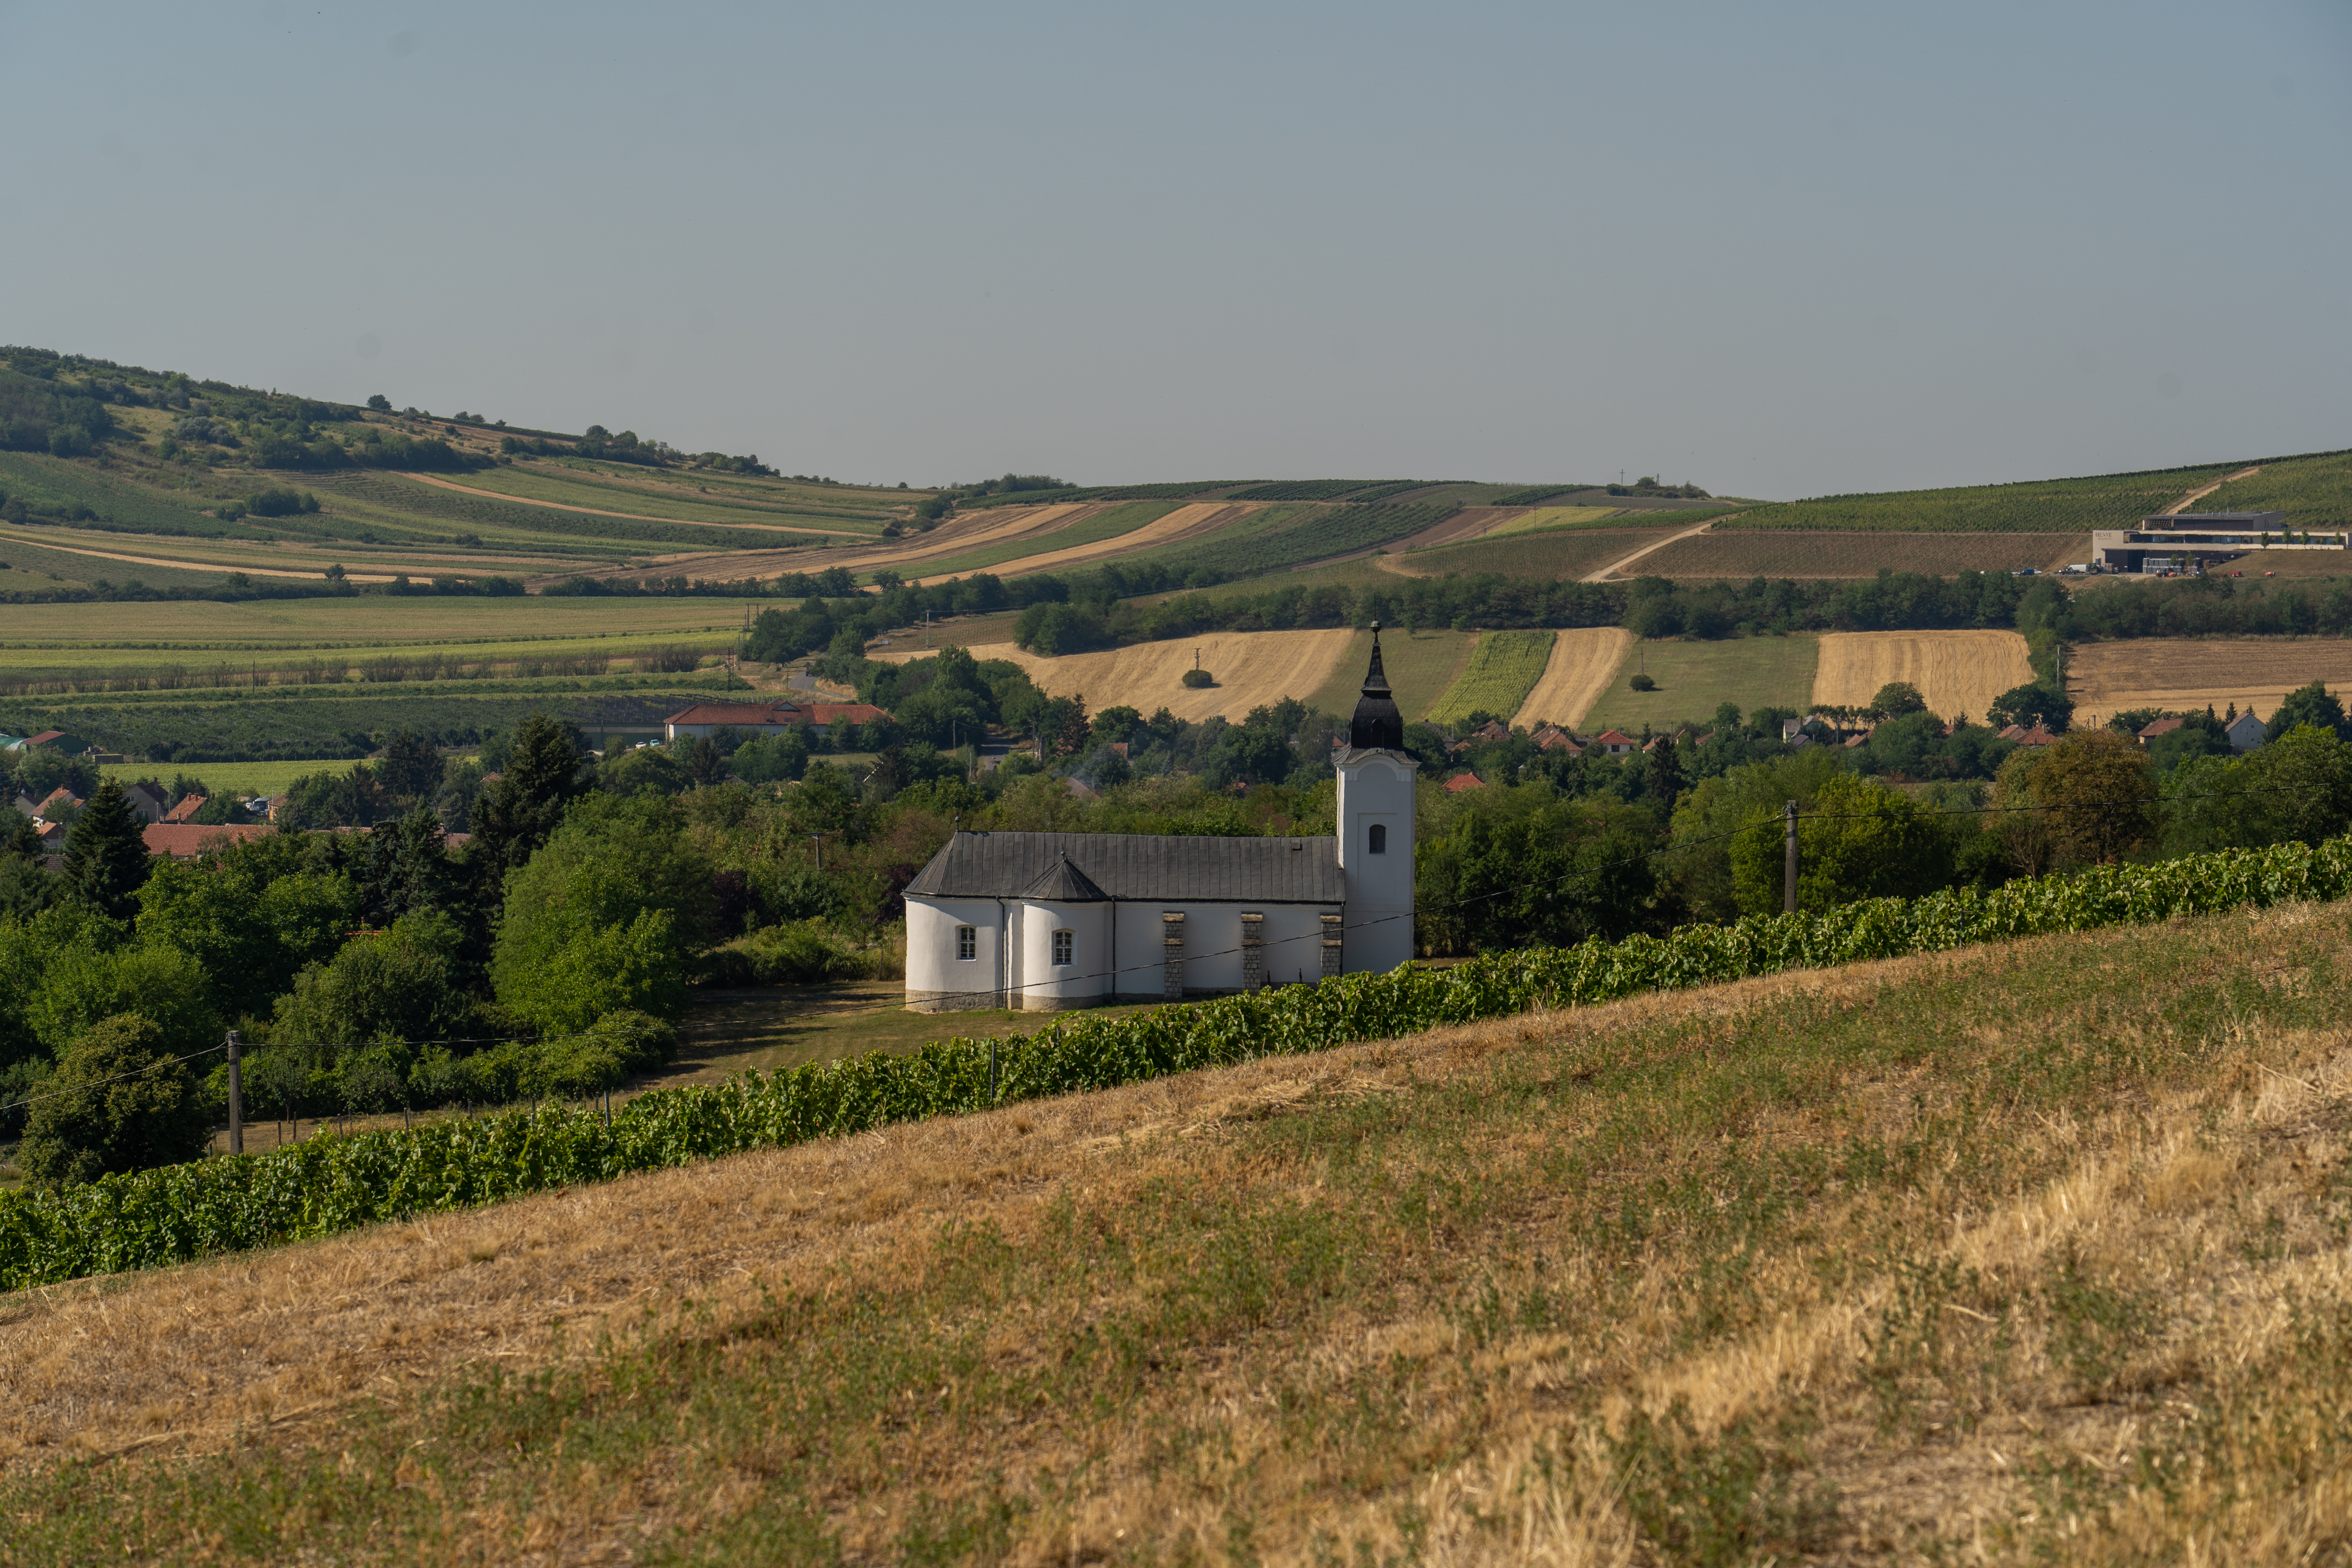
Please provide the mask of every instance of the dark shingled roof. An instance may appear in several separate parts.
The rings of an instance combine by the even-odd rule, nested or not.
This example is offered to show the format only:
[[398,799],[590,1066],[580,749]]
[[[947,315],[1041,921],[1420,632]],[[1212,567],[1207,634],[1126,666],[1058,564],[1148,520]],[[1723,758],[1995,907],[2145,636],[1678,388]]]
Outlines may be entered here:
[[1095,889],[1094,898],[1141,902],[1192,901],[1339,904],[1345,900],[1335,837],[1216,837],[1175,836],[999,832],[956,834],[907,888],[908,895],[935,897],[1036,898],[1081,902],[1079,896],[1045,891],[1040,885],[1059,880],[1061,861],[1066,857],[1077,882]]
[[1074,865],[1067,854],[1064,854],[1021,893],[1023,898],[1056,902],[1089,902],[1105,901],[1107,894]]

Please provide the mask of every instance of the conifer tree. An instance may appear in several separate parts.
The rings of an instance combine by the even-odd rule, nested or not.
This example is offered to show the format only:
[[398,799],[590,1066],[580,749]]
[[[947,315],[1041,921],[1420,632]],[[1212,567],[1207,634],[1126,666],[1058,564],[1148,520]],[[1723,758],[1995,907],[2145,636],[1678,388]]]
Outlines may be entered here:
[[118,782],[109,777],[100,786],[69,826],[64,872],[68,884],[86,900],[110,918],[127,920],[136,913],[135,894],[148,876],[151,863],[142,825],[128,805]]

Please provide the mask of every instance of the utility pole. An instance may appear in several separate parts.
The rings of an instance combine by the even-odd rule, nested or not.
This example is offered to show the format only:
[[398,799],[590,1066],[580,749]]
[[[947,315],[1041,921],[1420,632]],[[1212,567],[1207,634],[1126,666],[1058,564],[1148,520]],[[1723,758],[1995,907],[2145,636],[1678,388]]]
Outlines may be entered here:
[[1794,914],[1798,909],[1799,854],[1798,819],[1799,803],[1792,799],[1786,803],[1784,815],[1785,824],[1784,913]]
[[241,1154],[244,1151],[241,1081],[240,1036],[237,1030],[229,1030],[226,1038],[228,1131],[230,1154]]

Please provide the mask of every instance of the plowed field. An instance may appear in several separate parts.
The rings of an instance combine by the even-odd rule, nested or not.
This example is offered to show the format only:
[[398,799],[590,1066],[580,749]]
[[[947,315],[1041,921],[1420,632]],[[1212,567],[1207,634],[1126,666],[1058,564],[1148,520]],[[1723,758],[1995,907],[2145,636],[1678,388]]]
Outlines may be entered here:
[[[1055,696],[1083,695],[1091,712],[1119,705],[1132,706],[1148,716],[1164,706],[1174,717],[1195,721],[1219,715],[1238,722],[1250,710],[1292,697],[1306,700],[1333,678],[1357,634],[1342,629],[1205,634],[1197,637],[1142,644],[1116,650],[1042,658],[1007,643],[975,646],[969,650],[978,659],[1006,659],[1020,665],[1041,689]],[[1194,666],[1195,655],[1220,684],[1199,689],[1183,687],[1181,677]],[[921,650],[910,650],[905,657],[922,658]]]
[[1905,680],[1920,689],[1931,710],[1948,720],[1962,713],[1980,722],[1994,697],[2034,679],[2024,638],[2018,633],[1994,630],[1824,634],[1811,694],[1814,703],[1859,707],[1866,705],[1884,685]]
[[1514,727],[1534,728],[1547,721],[1567,727],[1580,724],[1601,693],[1606,689],[1632,644],[1632,635],[1619,626],[1561,630],[1557,636],[1545,671],[1511,721]]
[[2116,711],[2138,708],[2189,709],[2210,706],[2220,714],[2231,704],[2268,716],[2287,691],[2320,679],[2335,691],[2352,685],[2352,639],[2178,639],[2165,638],[2084,644],[2070,651],[2067,670],[2070,692],[2077,701],[2076,726],[2099,723]]

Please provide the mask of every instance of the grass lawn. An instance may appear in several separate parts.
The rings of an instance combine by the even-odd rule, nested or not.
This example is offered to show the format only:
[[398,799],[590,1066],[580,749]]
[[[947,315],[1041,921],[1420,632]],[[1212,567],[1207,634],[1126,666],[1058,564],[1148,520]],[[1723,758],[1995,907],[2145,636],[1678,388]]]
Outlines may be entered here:
[[278,797],[295,778],[320,772],[347,773],[352,764],[350,759],[323,759],[243,763],[163,763],[138,762],[104,765],[102,774],[126,782],[150,777],[168,785],[175,775],[184,773],[199,780],[215,791],[235,793],[242,796]]
[[[1801,635],[1784,637],[1736,638],[1715,642],[1677,641],[1636,643],[1583,722],[1588,731],[1613,728],[1637,736],[1645,722],[1656,730],[1679,720],[1706,724],[1721,702],[1735,702],[1746,712],[1768,705],[1801,709],[1810,704],[1819,648],[1817,637]],[[1657,690],[1643,694],[1631,689],[1631,677],[1645,669],[1657,684]]]

